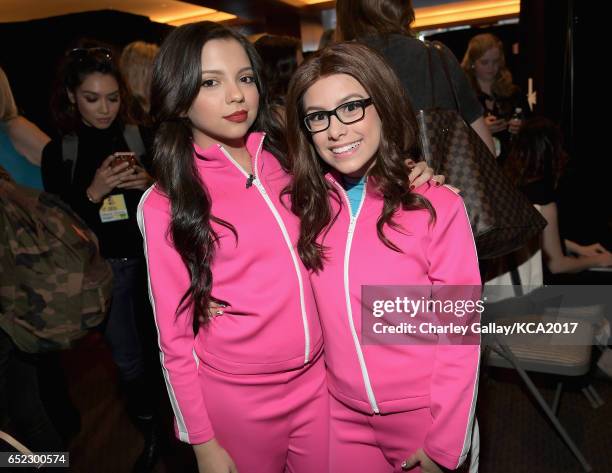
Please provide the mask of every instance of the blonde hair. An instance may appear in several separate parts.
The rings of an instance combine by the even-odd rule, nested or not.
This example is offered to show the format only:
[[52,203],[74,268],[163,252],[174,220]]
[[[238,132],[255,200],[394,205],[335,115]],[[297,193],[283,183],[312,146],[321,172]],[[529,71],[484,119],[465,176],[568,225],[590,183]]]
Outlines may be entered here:
[[483,33],[475,36],[470,40],[461,64],[462,67],[476,91],[482,92],[475,75],[475,62],[483,56],[489,50],[495,48],[499,49],[500,57],[499,69],[492,85],[492,89],[493,94],[499,97],[509,97],[514,93],[515,87],[512,82],[512,76],[506,65],[503,44],[497,36],[487,33]]
[[155,44],[139,41],[129,43],[123,50],[119,62],[120,70],[130,92],[140,103],[144,110],[148,112],[150,104],[150,93],[152,69],[154,60],[160,48]]
[[18,113],[16,105],[10,86],[8,79],[2,68],[0,66],[0,121],[5,122],[10,120],[18,116]]

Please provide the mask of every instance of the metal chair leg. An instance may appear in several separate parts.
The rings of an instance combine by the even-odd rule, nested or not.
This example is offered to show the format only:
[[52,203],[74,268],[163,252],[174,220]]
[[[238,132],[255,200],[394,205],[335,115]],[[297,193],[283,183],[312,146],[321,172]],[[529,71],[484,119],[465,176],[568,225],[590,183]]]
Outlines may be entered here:
[[563,386],[563,382],[558,382],[557,385],[551,409],[554,414],[557,415],[560,402],[561,395]]
[[591,394],[597,403],[599,408],[600,407],[604,405],[604,401],[600,396],[594,387],[590,384],[587,387],[587,389]]
[[497,341],[500,351],[496,350],[499,354],[505,358],[513,365],[540,406],[559,434],[565,442],[570,450],[577,459],[586,473],[592,472],[592,468],[555,415],[525,371],[520,365],[518,361],[508,346],[500,341],[498,336]]
[[589,391],[587,387],[582,387],[581,391],[586,398],[593,409],[595,409],[600,406],[599,405],[595,398],[593,397],[591,392]]

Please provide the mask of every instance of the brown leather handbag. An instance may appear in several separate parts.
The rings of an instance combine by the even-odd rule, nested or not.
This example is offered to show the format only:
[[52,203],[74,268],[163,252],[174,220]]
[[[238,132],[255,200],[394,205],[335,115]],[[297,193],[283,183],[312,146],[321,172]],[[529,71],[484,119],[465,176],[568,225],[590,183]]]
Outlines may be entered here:
[[[455,88],[452,82],[441,44],[435,42],[426,44],[428,55],[433,108],[417,111],[417,117],[422,155],[435,172],[446,176],[447,183],[460,189],[464,200],[477,246],[478,256],[480,260],[500,257],[517,250],[542,231],[546,224],[545,220],[527,199],[511,182],[497,163],[495,158],[478,135],[459,113],[460,108]],[[436,106],[433,77],[432,50],[436,51],[442,63],[446,78],[454,98],[456,109],[441,109]]]

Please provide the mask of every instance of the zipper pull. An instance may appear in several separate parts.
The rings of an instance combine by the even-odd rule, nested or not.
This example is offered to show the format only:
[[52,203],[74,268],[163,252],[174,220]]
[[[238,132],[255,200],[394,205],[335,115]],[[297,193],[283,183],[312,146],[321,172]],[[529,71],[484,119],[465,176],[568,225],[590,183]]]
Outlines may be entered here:
[[247,179],[246,183],[246,187],[247,189],[251,187],[253,184],[253,180],[254,182],[255,176],[252,174],[251,173]]
[[349,224],[348,233],[349,235],[353,233],[355,229],[356,223],[356,219],[353,217],[351,217]]

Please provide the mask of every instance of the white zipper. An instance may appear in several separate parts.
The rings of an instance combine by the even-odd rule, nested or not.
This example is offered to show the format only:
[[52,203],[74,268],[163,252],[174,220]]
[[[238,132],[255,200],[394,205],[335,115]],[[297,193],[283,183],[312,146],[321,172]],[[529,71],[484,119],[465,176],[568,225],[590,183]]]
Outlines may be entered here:
[[[274,205],[267,192],[259,179],[257,166],[258,160],[263,144],[264,138],[262,138],[255,157],[253,171],[255,178],[252,182],[258,190],[275,218],[280,228],[290,253],[298,279],[301,312],[304,329],[305,341],[305,347],[304,364],[308,364],[310,360],[309,355],[311,343],[307,317],[306,312],[306,307],[304,294],[303,281],[298,260],[285,225],[280,215]],[[231,156],[223,146],[219,146],[221,150],[224,154],[248,179],[250,176]]]
[[367,178],[364,184],[364,189],[361,202],[354,217],[352,214],[350,201],[344,188],[332,178],[328,178],[334,185],[340,189],[346,200],[349,209],[350,219],[344,258],[344,288],[346,305],[349,324],[357,355],[368,399],[371,407],[374,413],[378,414],[380,413],[369,376],[363,353],[359,341],[353,318],[349,287],[349,260],[354,232],[358,218],[365,201],[366,195]]
[[[248,179],[250,176],[238,162],[234,160],[234,159],[229,153],[222,145],[218,145],[219,148],[228,159],[232,163],[233,163],[238,170]],[[258,149],[261,149],[261,145],[260,148]]]

